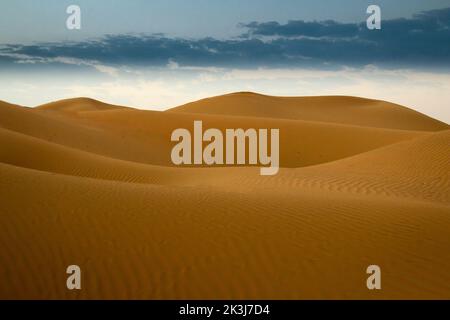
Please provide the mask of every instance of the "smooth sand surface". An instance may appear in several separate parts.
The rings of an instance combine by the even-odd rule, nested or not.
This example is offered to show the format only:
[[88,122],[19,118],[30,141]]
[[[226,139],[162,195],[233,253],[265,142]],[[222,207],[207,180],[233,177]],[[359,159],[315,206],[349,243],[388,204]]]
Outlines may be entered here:
[[[40,299],[242,299],[450,299],[450,126],[404,107],[382,101],[351,97],[273,97],[249,93],[237,93],[202,100],[162,112],[139,110],[106,104],[87,98],[63,100],[32,108],[0,102],[0,299]],[[281,168],[276,176],[259,176],[259,167],[175,167],[170,162],[170,133],[177,128],[192,128],[193,120],[202,120],[205,128],[280,128]],[[382,291],[369,291],[366,286],[366,267],[372,264],[380,265],[382,272]],[[69,291],[66,287],[66,266],[78,264],[82,270],[82,291]]]
[[239,92],[195,101],[172,109],[171,112],[189,112],[227,115],[231,114],[236,115],[318,121],[384,128],[433,131],[446,129],[448,125],[412,110],[396,104],[384,101],[356,97],[344,96],[283,97],[277,97],[258,94],[250,92]]

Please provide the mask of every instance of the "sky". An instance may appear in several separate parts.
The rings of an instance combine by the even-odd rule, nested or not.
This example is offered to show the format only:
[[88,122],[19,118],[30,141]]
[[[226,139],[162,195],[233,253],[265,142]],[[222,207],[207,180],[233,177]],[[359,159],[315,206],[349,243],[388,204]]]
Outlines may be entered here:
[[[0,14],[0,43],[32,41],[49,41],[79,39],[100,36],[104,34],[113,34],[134,32],[163,33],[174,36],[189,37],[211,37],[220,38],[231,37],[239,34],[238,24],[254,21],[276,21],[283,23],[293,20],[333,20],[341,22],[359,22],[365,20],[365,11],[369,4],[377,4],[382,8],[384,20],[403,17],[408,18],[421,11],[450,7],[450,0],[314,0],[168,0],[15,0],[2,0]],[[80,6],[84,15],[82,31],[77,33],[70,32],[63,27],[66,18],[65,9],[73,3]]]
[[[204,97],[236,91],[254,91],[267,94],[296,96],[307,95],[352,95],[392,101],[412,108],[446,122],[450,123],[450,0],[406,0],[386,1],[344,0],[340,1],[264,0],[153,0],[70,0],[1,0],[0,8],[0,100],[31,106],[69,97],[87,96],[107,102],[151,109],[161,110]],[[73,3],[81,8],[81,30],[66,29],[66,8]],[[381,7],[381,30],[369,30],[366,25],[367,8],[371,3]]]

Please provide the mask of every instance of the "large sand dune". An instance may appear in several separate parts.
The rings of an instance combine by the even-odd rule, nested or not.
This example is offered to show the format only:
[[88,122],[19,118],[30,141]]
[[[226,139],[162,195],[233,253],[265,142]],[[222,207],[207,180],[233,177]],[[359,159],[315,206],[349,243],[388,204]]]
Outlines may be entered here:
[[346,96],[292,97],[277,97],[258,94],[250,92],[240,92],[199,100],[171,109],[170,112],[181,112],[229,115],[240,115],[260,117],[294,119],[338,123],[383,128],[432,131],[446,129],[448,125],[412,110],[396,104],[384,101]]
[[[401,106],[379,101],[349,97],[280,98],[246,93],[238,93],[203,100],[162,112],[144,111],[107,104],[85,98],[58,101],[35,108],[27,108],[0,101],[0,298],[75,299],[79,298],[194,299],[222,298],[269,299],[338,298],[385,299],[450,299],[450,126]],[[191,128],[193,120],[202,120],[206,128],[280,128],[281,168],[276,176],[260,176],[257,167],[176,167],[170,163],[170,132],[179,127]],[[82,291],[66,290],[66,266],[77,263],[82,269]],[[381,265],[382,273],[382,291],[369,291],[366,287],[366,267],[371,264]]]

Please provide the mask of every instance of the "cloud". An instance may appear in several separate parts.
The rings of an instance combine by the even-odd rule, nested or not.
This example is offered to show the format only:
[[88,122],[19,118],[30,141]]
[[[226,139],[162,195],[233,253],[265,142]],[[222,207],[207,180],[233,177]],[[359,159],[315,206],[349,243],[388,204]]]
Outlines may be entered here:
[[295,37],[297,38],[302,37],[308,37],[319,38],[323,37],[336,38],[341,38],[345,37],[349,38],[354,37],[358,34],[360,28],[360,24],[346,23],[341,23],[331,20],[316,22],[318,21],[309,22],[298,20],[293,20],[283,25],[275,21],[262,23],[254,22],[246,24],[241,24],[240,26],[248,29],[247,36],[272,36]]
[[0,52],[0,58],[8,58],[15,63],[24,65],[29,64],[57,64],[77,66],[84,66],[91,67],[98,71],[112,76],[116,76],[118,74],[118,70],[111,66],[103,65],[99,62],[94,60],[89,60],[71,57],[64,57],[60,56],[52,57],[47,57],[35,56],[27,54],[20,53],[16,53]]
[[94,68],[112,75],[124,67],[157,67],[181,70],[200,68],[226,68],[295,67],[329,69],[339,69],[345,66],[360,67],[371,64],[384,67],[409,68],[450,67],[450,8],[418,13],[411,18],[382,20],[382,30],[368,30],[364,23],[342,23],[331,20],[323,21],[290,21],[284,25],[277,22],[253,22],[241,25],[243,32],[241,36],[235,39],[218,39],[210,38],[196,39],[172,38],[161,34],[141,35],[107,35],[101,38],[78,42],[40,43],[31,45],[15,44],[0,46],[0,65],[16,65],[25,63],[44,64],[77,65]]

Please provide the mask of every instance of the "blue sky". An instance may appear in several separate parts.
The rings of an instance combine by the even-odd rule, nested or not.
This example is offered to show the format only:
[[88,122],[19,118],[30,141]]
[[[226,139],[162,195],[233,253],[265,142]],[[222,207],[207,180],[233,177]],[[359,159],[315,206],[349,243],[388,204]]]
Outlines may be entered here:
[[[88,96],[110,102],[151,109],[163,109],[196,99],[232,91],[253,91],[277,95],[312,95],[339,94],[363,96],[393,101],[410,107],[445,121],[450,122],[450,0],[398,0],[394,1],[336,0],[313,1],[291,0],[230,0],[226,1],[206,0],[159,0],[155,1],[135,0],[71,0],[17,0],[0,2],[0,99],[32,106],[53,100],[76,96]],[[370,31],[365,27],[366,9],[369,4],[379,4],[382,15],[382,29]],[[76,4],[81,7],[82,30],[68,30],[65,26],[67,5]]]
[[[2,0],[0,14],[0,43],[10,42],[71,40],[111,34],[135,32],[156,33],[162,32],[172,36],[193,37],[204,37],[209,36],[218,38],[229,37],[239,34],[238,23],[277,21],[284,24],[289,20],[326,20],[330,19],[341,22],[359,22],[365,19],[365,10],[369,4],[377,4],[382,8],[384,20],[403,17],[409,18],[415,13],[422,11],[450,7],[450,0],[323,0],[317,1],[305,0],[199,0],[73,0]],[[67,31],[64,27],[66,17],[65,10],[69,4],[77,4],[82,8],[83,18],[83,29],[76,33]]]

